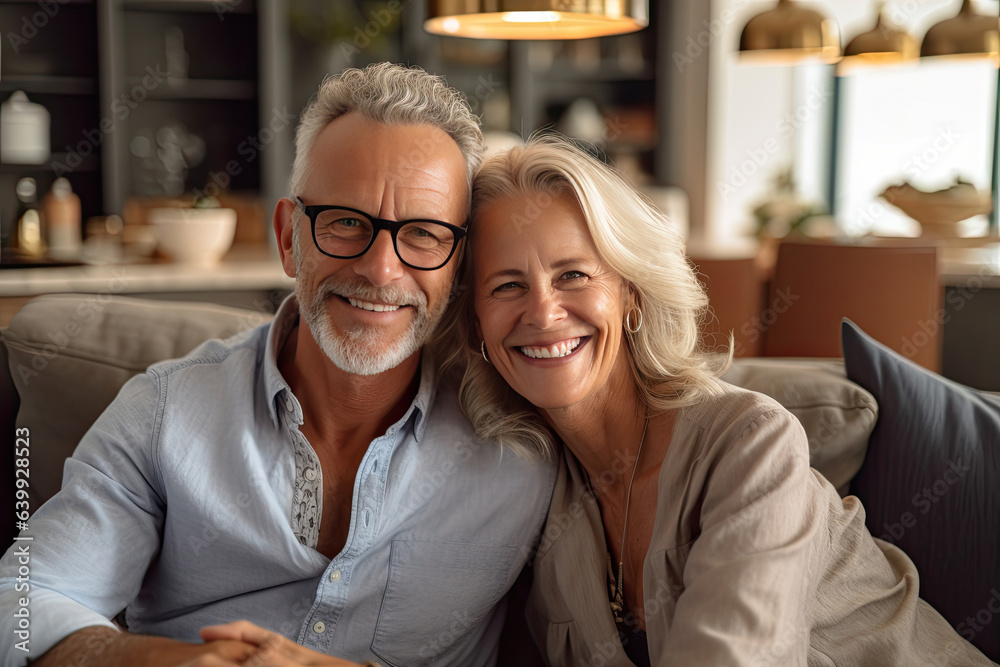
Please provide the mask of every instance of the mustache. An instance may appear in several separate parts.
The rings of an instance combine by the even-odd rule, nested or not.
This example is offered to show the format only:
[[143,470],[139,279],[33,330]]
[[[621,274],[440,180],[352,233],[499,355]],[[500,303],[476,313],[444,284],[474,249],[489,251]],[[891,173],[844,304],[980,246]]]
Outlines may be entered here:
[[316,293],[324,300],[333,296],[342,297],[350,297],[366,301],[390,304],[412,306],[424,309],[427,305],[426,295],[419,291],[410,291],[397,286],[391,286],[377,287],[364,280],[352,280],[335,277],[329,277],[321,282]]

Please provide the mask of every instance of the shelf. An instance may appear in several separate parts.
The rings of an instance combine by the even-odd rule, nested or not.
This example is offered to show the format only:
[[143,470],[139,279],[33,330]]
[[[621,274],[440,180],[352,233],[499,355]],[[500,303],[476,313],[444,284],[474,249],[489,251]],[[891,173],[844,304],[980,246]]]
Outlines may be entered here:
[[[160,85],[148,91],[148,99],[155,100],[218,100],[251,101],[255,100],[257,96],[257,86],[255,81],[247,80],[205,79],[173,78],[168,77],[164,85]],[[127,80],[128,89],[136,86],[143,87],[143,78],[130,76]]]
[[[0,174],[15,174],[26,175],[49,173],[54,172],[53,165],[57,164],[69,166],[69,154],[64,152],[51,154],[48,160],[41,164],[20,164],[0,163]],[[84,157],[79,155],[73,160],[79,159],[80,163],[76,166],[71,168],[67,173],[91,172],[98,170],[99,164],[95,154]]]
[[214,13],[223,18],[226,14],[252,14],[255,10],[255,3],[251,0],[125,0],[123,5],[126,10],[165,13],[169,12]]
[[96,79],[89,77],[73,77],[38,75],[27,75],[5,74],[0,80],[0,94],[7,94],[20,90],[28,94],[87,95],[96,95],[98,87]]
[[560,84],[585,83],[613,83],[617,84],[638,83],[654,83],[654,73],[648,65],[639,71],[624,70],[617,65],[607,64],[589,69],[579,67],[566,63],[558,63],[543,71],[535,71],[534,76],[541,82]]
[[[60,5],[93,5],[96,0],[57,0]],[[3,0],[3,4],[27,4],[38,5],[38,0]]]
[[[189,169],[188,187],[210,182],[210,168],[217,170],[236,154],[241,142],[258,130],[263,99],[270,109],[289,96],[273,92],[288,85],[285,65],[276,53],[285,48],[283,0],[0,0],[0,37],[7,43],[7,28],[20,35],[23,21],[48,6],[48,21],[35,32],[25,27],[30,44],[17,43],[18,54],[3,52],[0,102],[19,90],[49,111],[52,155],[41,165],[0,164],[0,218],[6,227],[18,207],[13,184],[20,177],[35,177],[41,190],[65,170],[80,197],[83,216],[88,217],[121,211],[128,192],[139,182],[141,165],[131,154],[130,139],[177,121],[196,129],[204,141],[205,161]],[[269,187],[268,198],[273,201],[283,171],[278,163],[289,153],[290,135],[281,137],[279,148],[260,153],[260,159],[243,162],[230,187],[256,192]],[[152,154],[154,163],[148,170],[158,169],[171,157]]]

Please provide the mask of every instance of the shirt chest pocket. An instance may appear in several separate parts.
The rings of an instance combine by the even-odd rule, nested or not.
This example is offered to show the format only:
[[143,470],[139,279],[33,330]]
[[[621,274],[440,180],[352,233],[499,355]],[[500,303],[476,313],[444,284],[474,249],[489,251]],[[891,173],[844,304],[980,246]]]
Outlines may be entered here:
[[448,663],[449,656],[456,657],[466,648],[463,639],[476,632],[505,593],[511,566],[516,554],[516,547],[476,544],[394,540],[391,547],[388,579],[375,630],[372,651],[388,665],[423,665],[436,662]]

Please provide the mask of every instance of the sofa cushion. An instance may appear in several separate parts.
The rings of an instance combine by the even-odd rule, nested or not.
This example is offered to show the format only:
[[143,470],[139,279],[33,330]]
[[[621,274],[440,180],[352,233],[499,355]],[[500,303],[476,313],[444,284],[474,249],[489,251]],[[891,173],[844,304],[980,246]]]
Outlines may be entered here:
[[72,454],[78,442],[130,377],[143,371],[154,362],[181,356],[209,338],[224,338],[267,321],[271,316],[262,313],[207,304],[135,299],[106,295],[50,295],[31,300],[13,317],[3,336],[9,357],[9,371],[21,400],[16,425],[29,429],[32,454],[30,487],[33,510],[61,487],[63,460]]
[[945,379],[919,366],[871,338],[849,320],[842,323],[842,341],[848,377],[870,391],[879,403],[880,415],[870,440],[867,458],[850,488],[864,504],[870,533],[900,546],[915,563],[920,574],[920,595],[939,611],[965,637],[993,660],[1000,660],[1000,498],[1000,399]]
[[823,474],[844,496],[848,492],[848,483],[862,465],[870,436],[878,414],[878,406],[871,394],[847,379],[842,362],[825,360],[737,359],[723,379],[732,384],[768,395],[776,400],[800,420],[808,437],[811,466]]

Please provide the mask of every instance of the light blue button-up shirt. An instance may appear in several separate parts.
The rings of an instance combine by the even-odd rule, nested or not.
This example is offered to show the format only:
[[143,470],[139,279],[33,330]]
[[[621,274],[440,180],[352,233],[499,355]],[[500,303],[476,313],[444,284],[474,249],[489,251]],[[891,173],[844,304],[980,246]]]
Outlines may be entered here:
[[[279,350],[299,316],[294,298],[288,299],[272,323],[225,341],[208,341],[184,359],[160,363],[128,382],[66,463],[62,490],[31,517],[27,540],[13,545],[0,562],[0,634],[4,665],[24,665],[79,628],[108,624],[121,610],[130,631],[197,642],[200,627],[244,618],[318,651],[357,661],[376,660],[386,665],[493,665],[504,613],[504,597],[537,542],[554,483],[554,466],[528,463],[474,436],[451,388],[436,389],[432,364],[423,362],[418,393],[404,416],[370,444],[355,477],[349,533],[342,551],[331,561],[315,549],[320,507],[309,512],[310,494],[322,490],[322,471],[298,426],[303,422],[302,408],[276,366]],[[18,598],[30,597],[30,653],[16,648]],[[16,591],[19,546],[30,551],[30,592]]]

